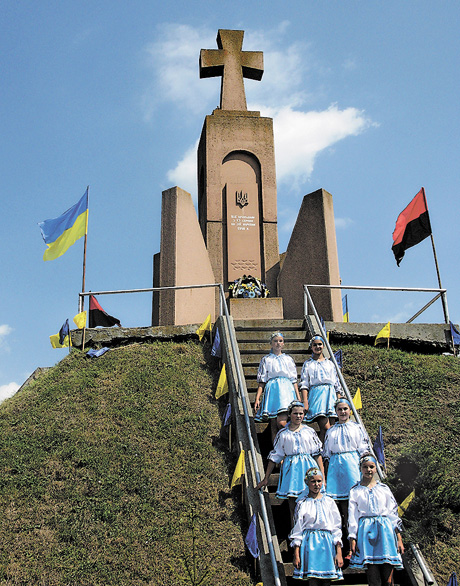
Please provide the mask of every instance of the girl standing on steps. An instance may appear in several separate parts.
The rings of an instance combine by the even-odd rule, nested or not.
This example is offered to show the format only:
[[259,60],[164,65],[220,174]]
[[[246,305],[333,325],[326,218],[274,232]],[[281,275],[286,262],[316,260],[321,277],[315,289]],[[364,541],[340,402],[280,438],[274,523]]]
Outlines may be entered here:
[[327,481],[327,487],[326,494],[335,500],[341,514],[345,537],[348,520],[348,501],[350,490],[361,479],[360,466],[360,457],[370,451],[369,442],[360,424],[350,420],[351,410],[351,403],[344,397],[340,397],[335,404],[335,409],[338,419],[336,423],[326,431],[325,439],[322,454]]
[[331,580],[342,580],[342,571],[343,561],[341,549],[342,544],[341,517],[334,500],[321,492],[323,476],[319,468],[312,468],[307,471],[305,479],[307,483],[309,491],[306,497],[299,499],[295,510],[294,521],[294,527],[290,535],[291,545],[294,549],[293,563],[294,567],[294,578],[309,580],[311,586],[329,585]]
[[255,414],[254,421],[259,422],[270,420],[272,440],[273,443],[279,429],[287,425],[288,407],[293,400],[301,400],[297,384],[297,372],[295,363],[291,356],[282,353],[284,345],[284,337],[282,333],[276,332],[270,336],[271,353],[263,357],[260,362],[257,377],[258,385],[254,407]]
[[362,479],[350,490],[348,530],[351,554],[350,568],[365,569],[369,586],[390,586],[393,582],[393,574],[394,568],[403,569],[401,554],[405,553],[400,533],[402,525],[398,515],[397,504],[389,488],[375,479],[376,469],[376,462],[373,456],[367,454],[361,457],[360,464]]
[[306,415],[306,421],[309,423],[316,421],[320,427],[319,436],[321,442],[324,442],[326,430],[333,424],[336,417],[335,407],[335,403],[340,394],[341,387],[336,372],[334,364],[331,360],[325,358],[323,354],[324,342],[322,336],[316,335],[310,340],[310,347],[312,351],[312,357],[303,364],[300,379],[300,388],[305,406],[309,408]]
[[289,422],[284,428],[279,431],[275,439],[274,448],[269,454],[267,468],[265,476],[257,485],[256,490],[268,485],[268,480],[276,464],[282,463],[276,495],[278,499],[288,499],[292,522],[296,499],[306,489],[305,478],[306,471],[312,467],[319,468],[323,474],[323,466],[321,454],[322,446],[315,431],[302,423],[305,415],[305,409],[303,403],[299,401],[293,401],[288,408]]

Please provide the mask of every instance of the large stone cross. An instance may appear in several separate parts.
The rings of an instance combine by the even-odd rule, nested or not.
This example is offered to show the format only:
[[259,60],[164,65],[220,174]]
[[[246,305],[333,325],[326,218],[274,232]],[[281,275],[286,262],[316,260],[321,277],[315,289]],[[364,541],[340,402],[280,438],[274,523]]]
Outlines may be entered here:
[[263,73],[263,52],[242,51],[244,31],[219,29],[217,37],[218,50],[208,50],[202,49],[200,53],[200,78],[222,76],[220,108],[226,110],[243,111],[247,110],[243,77],[261,81]]

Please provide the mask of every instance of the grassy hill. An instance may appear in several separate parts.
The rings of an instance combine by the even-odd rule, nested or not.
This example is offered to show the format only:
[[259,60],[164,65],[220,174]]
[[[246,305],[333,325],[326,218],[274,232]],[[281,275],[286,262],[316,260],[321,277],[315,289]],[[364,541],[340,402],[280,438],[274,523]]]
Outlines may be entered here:
[[99,359],[88,359],[77,352],[66,358],[34,384],[0,406],[0,584],[49,585],[174,585],[195,583],[188,577],[186,566],[199,578],[208,569],[208,579],[203,584],[248,585],[252,583],[244,570],[246,561],[239,516],[228,489],[228,471],[223,452],[214,447],[221,429],[218,411],[211,397],[214,380],[201,346],[195,343],[160,343],[116,348]]
[[352,394],[361,389],[363,408],[360,413],[372,440],[376,437],[378,426],[382,424],[388,475],[387,481],[400,503],[415,488],[416,496],[403,518],[405,529],[404,541],[418,542],[440,586],[445,585],[451,572],[460,568],[460,489],[460,456],[459,449],[460,427],[460,360],[455,357],[419,355],[396,350],[355,345],[342,346],[344,353],[343,372]]
[[[122,347],[91,361],[75,351],[29,387],[0,406],[0,585],[166,585],[195,584],[208,571],[202,585],[250,585],[241,527],[246,526],[227,486],[232,469],[219,442],[220,421],[213,394],[218,373],[206,347],[196,343],[159,342]],[[420,544],[440,585],[444,586],[451,571],[459,571],[460,497],[458,438],[460,426],[460,361],[454,358],[426,356],[356,345],[342,347],[344,351],[344,373],[351,390],[361,387],[363,406],[361,414],[372,438],[380,423],[383,427],[390,484],[400,502],[415,486],[416,496],[404,518],[407,536]],[[190,578],[187,569],[196,572],[196,579]]]

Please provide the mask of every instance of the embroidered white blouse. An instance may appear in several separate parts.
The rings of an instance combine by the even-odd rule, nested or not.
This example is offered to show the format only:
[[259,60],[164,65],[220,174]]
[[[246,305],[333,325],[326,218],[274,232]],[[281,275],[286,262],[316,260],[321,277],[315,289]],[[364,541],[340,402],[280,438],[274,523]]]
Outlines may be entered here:
[[321,385],[330,384],[334,386],[337,393],[341,391],[341,386],[336,373],[335,367],[332,361],[328,359],[320,360],[315,360],[312,358],[304,362],[301,372],[300,379],[300,389],[309,389],[314,386]]
[[394,529],[402,530],[402,523],[398,516],[398,507],[395,499],[388,486],[379,482],[374,487],[369,488],[358,483],[350,490],[349,505],[348,533],[350,538],[356,539],[359,521],[360,517],[373,516],[385,516],[389,518]]
[[295,509],[294,518],[294,526],[289,536],[291,540],[291,547],[300,546],[302,541],[304,530],[326,530],[331,531],[334,544],[338,543],[342,546],[342,539],[341,517],[337,506],[333,499],[323,494],[322,498],[315,499],[307,497],[298,501]]
[[296,432],[289,430],[289,423],[284,428],[279,431],[274,441],[274,447],[267,458],[276,463],[280,463],[286,456],[301,454],[308,454],[313,457],[321,455],[322,444],[318,437],[316,432],[310,427],[306,425],[302,425]]
[[265,383],[274,378],[283,377],[290,379],[292,383],[297,383],[297,372],[295,362],[291,356],[282,353],[278,356],[271,352],[271,353],[263,357],[260,362],[257,377],[257,382]]
[[328,460],[332,455],[347,452],[352,452],[356,451],[361,455],[370,451],[369,444],[361,426],[356,422],[348,420],[346,423],[336,423],[326,431],[322,457]]

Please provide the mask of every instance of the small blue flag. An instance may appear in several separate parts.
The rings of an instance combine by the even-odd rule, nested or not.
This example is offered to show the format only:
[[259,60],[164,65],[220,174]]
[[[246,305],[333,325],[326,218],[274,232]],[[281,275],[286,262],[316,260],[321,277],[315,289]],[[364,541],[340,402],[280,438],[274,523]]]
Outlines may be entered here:
[[67,319],[65,323],[62,326],[59,332],[59,342],[62,346],[63,344],[65,339],[69,334],[69,320]]
[[342,369],[343,361],[343,356],[342,351],[340,348],[338,351],[334,352],[334,356],[338,365],[340,369]]
[[448,584],[447,586],[458,586],[457,577],[455,571],[453,571],[449,579]]
[[222,353],[221,352],[221,343],[220,338],[219,329],[217,328],[211,352],[211,355],[216,357],[221,358]]
[[451,334],[454,345],[460,345],[460,332],[455,328],[454,324],[450,321],[450,326]]
[[320,316],[320,321],[322,326],[324,330],[324,332],[327,336],[327,330],[326,328],[324,319]]
[[230,424],[231,412],[231,405],[229,402],[226,407],[226,408],[223,419],[223,426],[226,426]]
[[384,444],[383,437],[382,428],[380,424],[378,431],[376,439],[373,445],[373,449],[379,463],[385,468]]
[[251,554],[254,558],[259,558],[260,552],[258,545],[256,529],[256,516],[255,512],[252,516],[251,522],[245,539],[245,543],[249,550]]
[[88,356],[92,358],[95,357],[99,357],[106,353],[109,349],[108,347],[104,347],[98,350],[94,349],[91,349],[87,352],[86,356]]

